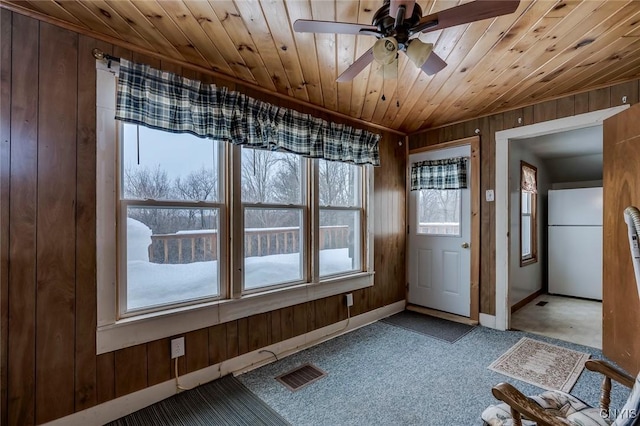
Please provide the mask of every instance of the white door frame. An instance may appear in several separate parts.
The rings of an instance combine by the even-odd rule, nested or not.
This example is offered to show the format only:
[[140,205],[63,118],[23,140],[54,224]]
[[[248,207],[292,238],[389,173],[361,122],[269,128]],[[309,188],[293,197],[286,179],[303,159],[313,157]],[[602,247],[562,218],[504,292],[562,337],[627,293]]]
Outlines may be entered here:
[[509,165],[509,142],[513,139],[529,138],[544,135],[600,125],[607,118],[627,109],[630,105],[626,104],[619,106],[592,112],[496,132],[495,137],[496,144],[495,197],[496,225],[495,229],[496,247],[496,297],[495,328],[501,330],[508,330],[510,323],[509,286],[509,208],[509,183],[508,179]]

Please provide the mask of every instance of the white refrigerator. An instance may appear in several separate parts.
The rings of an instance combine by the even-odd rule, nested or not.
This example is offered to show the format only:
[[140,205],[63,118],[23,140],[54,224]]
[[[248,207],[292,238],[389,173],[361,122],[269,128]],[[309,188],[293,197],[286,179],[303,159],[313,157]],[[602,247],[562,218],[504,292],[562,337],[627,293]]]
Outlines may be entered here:
[[602,187],[577,189],[549,190],[548,195],[548,290],[552,294],[564,295],[591,299],[602,300],[602,240],[603,204]]

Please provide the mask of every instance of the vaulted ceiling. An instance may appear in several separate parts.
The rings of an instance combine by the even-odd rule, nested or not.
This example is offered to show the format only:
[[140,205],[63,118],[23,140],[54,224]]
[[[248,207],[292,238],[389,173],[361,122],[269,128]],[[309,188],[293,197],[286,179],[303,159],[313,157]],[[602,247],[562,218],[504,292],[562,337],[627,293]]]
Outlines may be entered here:
[[[432,77],[422,73],[404,55],[400,55],[398,80],[383,80],[377,64],[369,66],[351,82],[335,83],[336,77],[373,44],[376,38],[366,36],[298,33],[291,28],[295,19],[314,19],[369,24],[383,0],[342,1],[338,0],[238,0],[233,1],[173,0],[55,0],[1,1],[6,7],[52,17],[76,26],[175,59],[192,63],[276,92],[363,120],[409,133],[420,129],[468,119],[630,79],[640,76],[640,1],[620,0],[560,0],[522,0],[516,13],[420,35],[423,41],[434,43],[434,51],[449,64]],[[448,0],[418,1],[425,15],[467,2]]]

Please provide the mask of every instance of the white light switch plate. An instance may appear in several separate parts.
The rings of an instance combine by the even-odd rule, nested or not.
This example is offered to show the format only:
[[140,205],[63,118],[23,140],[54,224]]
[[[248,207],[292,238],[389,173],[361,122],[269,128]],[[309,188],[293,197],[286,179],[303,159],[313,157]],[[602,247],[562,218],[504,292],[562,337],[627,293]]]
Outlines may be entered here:
[[488,189],[490,190],[486,190],[486,201],[489,202],[493,202],[495,198],[494,197],[494,190],[492,189]]

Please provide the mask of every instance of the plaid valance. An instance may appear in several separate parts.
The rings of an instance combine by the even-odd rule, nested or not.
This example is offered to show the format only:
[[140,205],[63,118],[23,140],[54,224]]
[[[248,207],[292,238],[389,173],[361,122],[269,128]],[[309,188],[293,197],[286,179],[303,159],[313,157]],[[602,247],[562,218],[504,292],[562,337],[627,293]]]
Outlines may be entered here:
[[467,188],[467,159],[464,157],[456,157],[447,159],[426,161],[414,163],[411,168],[411,190],[430,189],[454,189]]
[[200,137],[204,137],[271,150],[282,150],[306,156],[359,164],[371,164],[379,167],[379,155],[378,144],[380,135],[345,125],[326,121],[309,115],[254,99],[241,93],[182,77],[175,74],[154,69],[147,65],[134,63],[121,58],[119,71],[116,119],[174,133],[190,133]]

